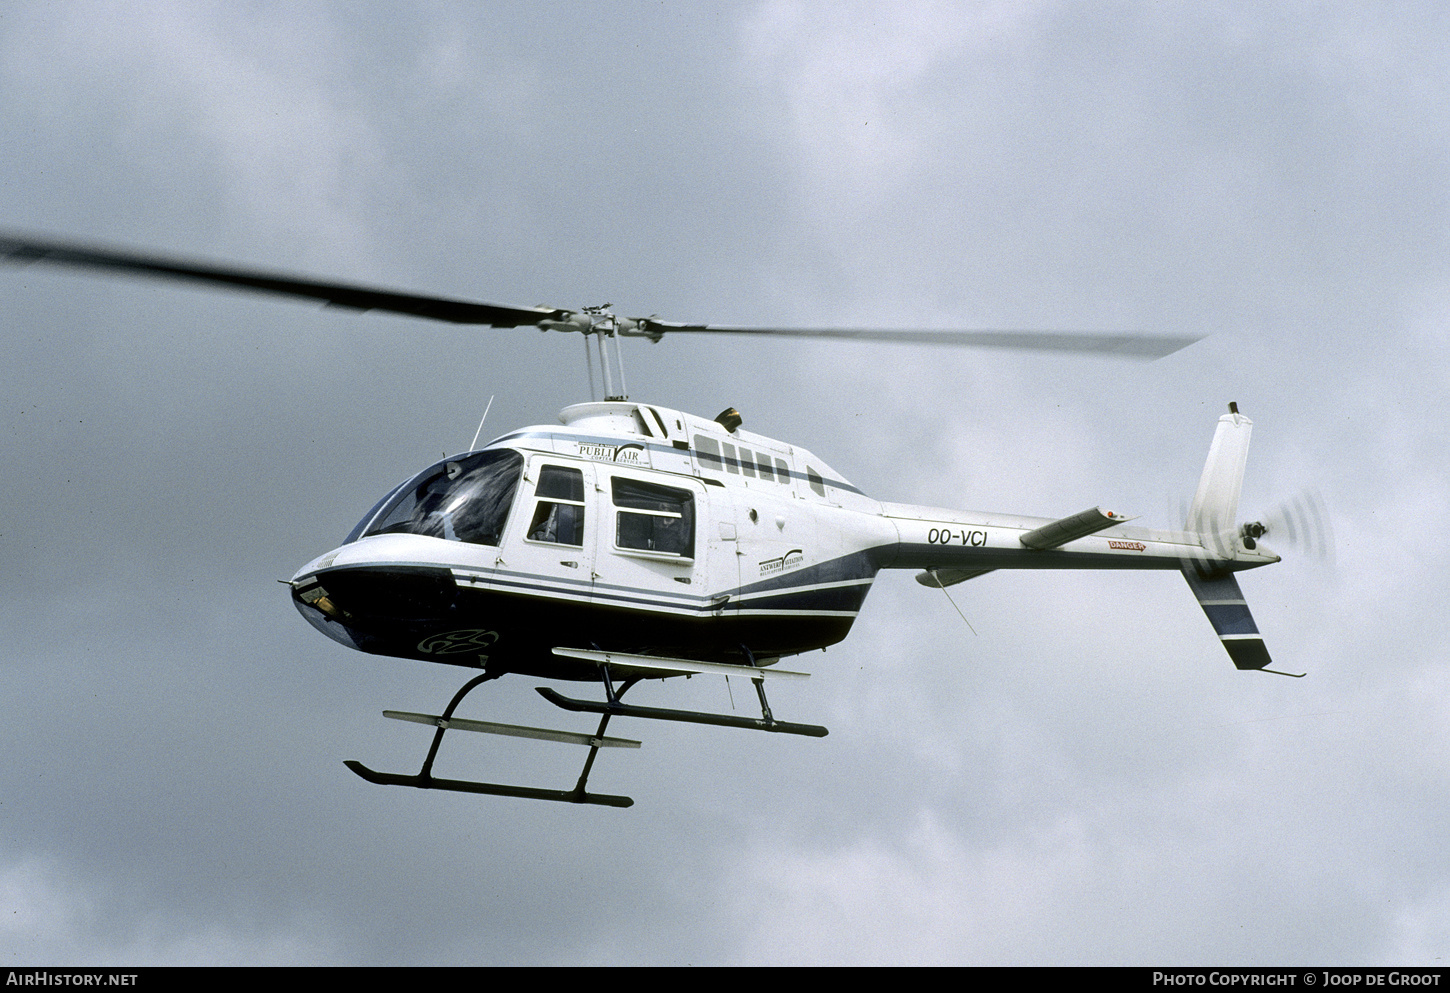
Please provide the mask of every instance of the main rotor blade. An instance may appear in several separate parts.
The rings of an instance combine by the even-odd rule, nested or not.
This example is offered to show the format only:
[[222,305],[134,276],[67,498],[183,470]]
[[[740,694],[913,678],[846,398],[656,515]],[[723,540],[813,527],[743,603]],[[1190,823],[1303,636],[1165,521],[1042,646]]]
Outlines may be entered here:
[[567,311],[537,307],[520,307],[465,301],[317,280],[95,246],[0,234],[0,261],[16,264],[41,263],[164,279],[219,285],[262,293],[319,300],[330,306],[360,311],[379,310],[453,323],[508,328],[565,318]]
[[[0,261],[15,264],[41,263],[154,278],[223,286],[240,290],[321,301],[326,305],[360,311],[379,310],[457,324],[507,327],[551,325],[553,330],[588,331],[590,325],[566,310],[541,307],[518,307],[416,294],[294,276],[92,245],[0,233]],[[891,330],[836,328],[766,328],[676,324],[648,318],[627,321],[639,330],[623,332],[646,335],[656,340],[668,332],[814,337],[892,343],[945,345],[1100,354],[1134,358],[1161,358],[1202,339],[1190,336],[1113,333],[1072,333],[1011,330]]]
[[1200,336],[1164,335],[1129,333],[1073,333],[1020,330],[892,330],[837,328],[762,328],[701,325],[681,325],[649,320],[646,327],[650,333],[671,333],[675,332],[810,337],[891,343],[947,345],[1007,349],[1106,354],[1132,358],[1161,358],[1201,340]]

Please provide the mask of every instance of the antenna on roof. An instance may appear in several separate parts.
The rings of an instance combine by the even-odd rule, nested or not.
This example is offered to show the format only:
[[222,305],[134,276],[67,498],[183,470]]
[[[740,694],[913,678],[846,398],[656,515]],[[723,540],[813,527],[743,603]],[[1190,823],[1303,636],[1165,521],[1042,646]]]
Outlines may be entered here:
[[475,451],[478,439],[481,434],[482,428],[495,396],[491,395],[480,423],[468,451]]

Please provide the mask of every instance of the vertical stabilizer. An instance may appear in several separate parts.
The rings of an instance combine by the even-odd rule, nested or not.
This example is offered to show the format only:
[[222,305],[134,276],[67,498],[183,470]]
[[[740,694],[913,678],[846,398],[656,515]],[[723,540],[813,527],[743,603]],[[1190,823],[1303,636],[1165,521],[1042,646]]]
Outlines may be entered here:
[[1224,544],[1223,533],[1235,531],[1239,499],[1245,470],[1253,421],[1238,413],[1236,404],[1230,403],[1230,412],[1219,419],[1206,464],[1191,506],[1186,524],[1187,529],[1200,535],[1207,549]]

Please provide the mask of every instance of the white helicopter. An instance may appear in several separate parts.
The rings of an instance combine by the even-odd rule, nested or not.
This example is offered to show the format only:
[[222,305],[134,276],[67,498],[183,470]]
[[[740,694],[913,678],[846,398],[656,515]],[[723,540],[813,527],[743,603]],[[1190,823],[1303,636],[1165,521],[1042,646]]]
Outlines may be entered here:
[[[1183,531],[1149,530],[1097,506],[1056,520],[877,501],[806,449],[747,431],[733,408],[711,419],[627,399],[619,339],[681,333],[792,335],[1105,353],[1143,359],[1170,354],[1198,339],[1172,336],[1053,334],[1011,331],[897,331],[720,327],[616,316],[605,306],[574,311],[476,303],[334,283],[23,236],[0,236],[0,261],[48,264],[194,282],[314,300],[360,311],[377,309],[455,323],[576,332],[596,345],[605,400],[565,407],[557,424],[526,427],[430,466],[386,493],[339,545],[300,568],[287,583],[297,611],[327,637],[359,651],[479,669],[439,715],[385,711],[385,716],[435,727],[432,747],[415,776],[376,772],[353,760],[345,765],[372,783],[626,807],[630,797],[587,792],[587,780],[600,747],[639,747],[639,741],[604,736],[611,716],[627,716],[824,737],[825,727],[776,720],[765,697],[765,681],[807,675],[774,667],[780,659],[844,640],[880,570],[914,569],[921,584],[942,589],[998,569],[1155,569],[1181,572],[1238,669],[1276,672],[1233,573],[1280,561],[1260,540],[1268,529],[1262,522],[1235,523],[1252,424],[1232,403],[1220,419]],[[565,790],[443,779],[430,772],[444,734],[449,728],[570,743],[589,748],[578,782]],[[482,722],[452,716],[468,691],[506,673],[601,683],[602,700],[578,699],[541,686],[539,693],[563,710],[601,715],[594,734]],[[701,674],[748,677],[757,689],[761,718],[630,705],[621,699],[641,679]]]

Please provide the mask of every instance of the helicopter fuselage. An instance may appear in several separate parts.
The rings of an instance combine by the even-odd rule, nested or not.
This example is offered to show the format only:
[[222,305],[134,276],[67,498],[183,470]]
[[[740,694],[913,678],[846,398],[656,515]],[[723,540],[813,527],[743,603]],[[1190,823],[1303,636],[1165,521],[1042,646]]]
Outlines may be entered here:
[[[1208,555],[1198,533],[1154,531],[1117,524],[1109,513],[1093,534],[1045,547],[1025,543],[1056,524],[1050,519],[877,502],[808,451],[719,422],[638,402],[574,404],[560,413],[561,425],[526,427],[422,471],[384,497],[341,546],[303,566],[290,582],[297,609],[320,631],[342,644],[370,653],[557,678],[598,679],[597,666],[553,654],[562,646],[713,662],[757,664],[835,644],[846,637],[877,574],[888,567],[921,570],[924,585],[944,585],[999,568],[1179,569]],[[1236,542],[1213,551],[1215,568],[1242,569],[1277,561],[1273,553]]]

